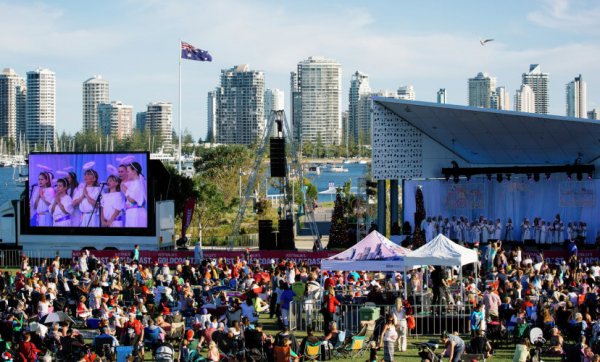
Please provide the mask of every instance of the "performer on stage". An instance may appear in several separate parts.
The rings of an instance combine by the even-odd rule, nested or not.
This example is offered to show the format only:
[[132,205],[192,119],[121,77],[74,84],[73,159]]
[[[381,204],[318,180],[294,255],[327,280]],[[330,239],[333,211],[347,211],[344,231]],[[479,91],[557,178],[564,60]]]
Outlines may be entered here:
[[[66,179],[68,184],[66,193],[73,199],[76,192],[80,188],[84,185],[80,185],[77,179],[77,174],[71,171],[66,175]],[[73,211],[71,214],[71,226],[75,227],[79,227],[81,223],[81,213],[78,207],[74,207]]]
[[96,171],[90,168],[84,172],[84,186],[76,190],[73,202],[74,206],[78,207],[81,213],[81,220],[80,227],[99,227],[100,223],[99,216],[99,210],[95,207],[96,201],[100,192],[100,188],[97,181],[98,179],[98,175]]
[[508,218],[508,219],[505,230],[505,241],[513,241],[513,234],[514,226],[511,218]]
[[524,244],[525,240],[527,240],[531,239],[531,226],[529,220],[526,218],[524,218],[524,220],[522,224],[521,225],[521,229],[522,233],[521,240]]
[[546,243],[549,244],[554,244],[555,240],[555,226],[559,225],[555,222],[552,223],[548,222],[547,227],[547,236]]
[[496,221],[494,233],[494,239],[499,240],[501,240],[502,236],[502,224],[500,219],[498,218],[497,217]]
[[567,226],[567,240],[570,240],[568,241],[574,240],[575,233],[575,229],[573,225],[573,223],[569,222]]
[[51,175],[47,172],[40,172],[38,179],[38,185],[34,190],[31,199],[33,203],[33,210],[35,210],[36,218],[36,226],[52,226],[52,216],[50,213],[49,207],[54,199],[55,192],[51,185]]
[[546,244],[547,242],[547,228],[546,224],[544,220],[540,220],[540,227],[539,225],[540,231],[540,236],[539,243],[542,244]]
[[67,194],[68,187],[68,183],[66,179],[62,178],[57,181],[56,188],[56,194],[50,210],[52,214],[53,220],[53,226],[58,227],[71,227],[71,215],[74,209],[73,204],[72,198]]
[[142,172],[142,166],[137,162],[133,162],[127,166],[127,182],[122,184],[121,185],[121,190],[124,194],[126,198],[125,209],[126,218],[125,223],[125,227],[147,227],[146,197],[144,184],[140,176]]
[[102,216],[101,225],[103,227],[123,227],[124,224],[123,211],[125,207],[125,199],[123,195],[120,191],[119,179],[114,175],[110,175],[107,180],[107,184],[109,191],[102,196],[101,203],[101,218]]

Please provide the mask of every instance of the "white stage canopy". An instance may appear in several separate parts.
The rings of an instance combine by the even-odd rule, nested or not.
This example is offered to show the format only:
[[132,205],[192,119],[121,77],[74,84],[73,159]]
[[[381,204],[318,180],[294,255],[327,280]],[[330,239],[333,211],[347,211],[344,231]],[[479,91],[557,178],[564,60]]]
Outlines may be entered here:
[[350,271],[368,271],[397,272],[405,269],[404,257],[411,251],[394,243],[381,234],[374,230],[362,240],[350,248],[340,253],[328,258],[322,260],[321,265],[321,270]]
[[442,266],[463,266],[469,264],[478,262],[478,256],[476,251],[459,245],[446,237],[442,234],[439,235],[419,248],[409,253],[404,259],[404,265],[408,267],[425,265]]

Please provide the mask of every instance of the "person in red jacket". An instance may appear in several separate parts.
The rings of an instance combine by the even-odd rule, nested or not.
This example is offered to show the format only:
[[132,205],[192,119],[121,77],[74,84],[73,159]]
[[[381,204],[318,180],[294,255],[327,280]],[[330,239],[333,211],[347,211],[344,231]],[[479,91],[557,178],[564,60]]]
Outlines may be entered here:
[[37,361],[37,356],[40,351],[31,340],[31,336],[29,332],[24,332],[24,341],[19,345],[18,353],[22,361],[29,362],[33,362]]
[[330,329],[330,325],[335,315],[337,308],[337,306],[341,304],[335,297],[334,288],[330,288],[325,292],[325,296],[323,302],[324,308],[323,306],[322,310],[324,321],[325,329],[324,333],[325,335],[329,334]]

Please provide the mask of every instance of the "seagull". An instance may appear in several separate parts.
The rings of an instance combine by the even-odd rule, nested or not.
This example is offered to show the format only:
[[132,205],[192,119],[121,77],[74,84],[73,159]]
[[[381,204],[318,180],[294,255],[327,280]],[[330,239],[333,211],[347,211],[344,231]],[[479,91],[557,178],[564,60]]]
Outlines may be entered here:
[[483,46],[487,43],[495,40],[493,39],[486,39],[484,40],[480,39],[480,43],[482,47]]

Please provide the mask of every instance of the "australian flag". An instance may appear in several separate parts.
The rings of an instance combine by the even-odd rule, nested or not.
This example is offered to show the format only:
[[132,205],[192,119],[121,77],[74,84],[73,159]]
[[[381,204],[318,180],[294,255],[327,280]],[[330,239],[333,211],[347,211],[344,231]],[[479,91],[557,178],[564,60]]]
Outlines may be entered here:
[[181,58],[184,59],[200,61],[212,61],[212,57],[207,51],[199,49],[185,42],[181,42]]

